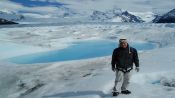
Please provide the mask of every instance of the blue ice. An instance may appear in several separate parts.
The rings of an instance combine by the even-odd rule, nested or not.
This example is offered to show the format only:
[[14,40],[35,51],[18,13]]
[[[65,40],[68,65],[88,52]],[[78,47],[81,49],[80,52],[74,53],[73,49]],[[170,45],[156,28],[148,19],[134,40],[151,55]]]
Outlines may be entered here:
[[[91,58],[105,56],[111,55],[113,51],[117,46],[118,48],[118,44],[116,41],[104,40],[94,40],[92,41],[87,41],[77,42],[67,48],[61,50],[57,50],[45,52],[36,53],[34,54],[24,55],[16,57],[14,57],[7,60],[14,63],[23,64],[42,63],[55,62],[62,61],[75,60]],[[155,48],[155,45],[150,43],[132,43],[129,45],[139,50],[149,50]]]

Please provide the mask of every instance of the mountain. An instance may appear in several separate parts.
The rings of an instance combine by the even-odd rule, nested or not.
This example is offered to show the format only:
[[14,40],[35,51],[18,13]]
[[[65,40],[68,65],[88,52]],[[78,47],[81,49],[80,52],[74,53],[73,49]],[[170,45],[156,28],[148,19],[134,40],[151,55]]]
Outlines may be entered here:
[[175,9],[172,10],[161,16],[156,16],[156,17],[153,21],[153,23],[175,23]]
[[[152,21],[154,17],[155,12],[160,12],[157,14],[161,14],[166,12],[169,10],[174,8],[174,0],[163,1],[157,0],[133,0],[135,1],[121,0],[118,1],[114,0],[1,0],[0,5],[0,9],[3,10],[14,11],[7,14],[9,15],[6,16],[7,13],[3,13],[0,17],[1,18],[14,21],[23,22],[35,23],[37,19],[37,22],[42,22],[46,20],[47,20],[46,24],[47,22],[51,22],[56,19],[56,22],[65,22],[61,20],[63,20],[67,21],[77,19],[76,21],[84,22],[85,21],[90,22],[88,21],[106,22],[104,21],[111,22],[144,22],[142,21],[148,22]],[[123,9],[127,11],[128,12],[124,12],[119,9]],[[155,3],[158,2],[160,3]]]
[[144,22],[140,17],[133,15],[126,11],[124,12],[122,12],[121,16],[119,15],[121,18],[122,16],[123,21],[126,22],[137,22],[141,23],[139,22]]
[[18,24],[18,23],[10,21],[9,21],[5,19],[0,18],[0,25],[4,25],[11,24]]
[[107,12],[97,11],[93,11],[92,15],[90,15],[90,20],[102,22],[133,22],[133,23],[137,22],[139,23],[144,22],[141,18],[132,14],[127,11],[122,11],[119,9],[112,9],[114,10],[105,11]]
[[11,21],[16,21],[23,20],[25,17],[24,16],[11,11],[12,12],[8,11],[6,12],[4,11],[0,11],[0,18],[1,18]]
[[155,17],[155,13],[154,13],[150,11],[146,12],[129,12],[132,14],[139,17],[144,21],[147,23],[151,23],[152,21]]

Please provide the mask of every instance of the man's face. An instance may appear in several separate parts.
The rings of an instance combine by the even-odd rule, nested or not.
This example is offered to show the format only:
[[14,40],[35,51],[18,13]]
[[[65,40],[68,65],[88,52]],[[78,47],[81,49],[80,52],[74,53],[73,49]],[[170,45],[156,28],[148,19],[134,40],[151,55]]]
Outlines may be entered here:
[[125,48],[127,48],[128,44],[127,42],[121,42],[120,45],[120,47]]

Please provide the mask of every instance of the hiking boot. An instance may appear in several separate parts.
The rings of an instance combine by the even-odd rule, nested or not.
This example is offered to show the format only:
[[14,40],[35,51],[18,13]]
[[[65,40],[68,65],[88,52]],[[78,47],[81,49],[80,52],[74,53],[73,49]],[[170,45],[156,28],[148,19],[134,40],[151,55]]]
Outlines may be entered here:
[[116,89],[116,87],[114,87],[113,90],[112,94],[114,95],[112,96],[118,96],[119,94],[119,93]]
[[118,96],[119,94],[119,92],[115,91],[112,92],[113,96]]
[[125,90],[120,92],[123,94],[131,94],[131,91],[127,90]]

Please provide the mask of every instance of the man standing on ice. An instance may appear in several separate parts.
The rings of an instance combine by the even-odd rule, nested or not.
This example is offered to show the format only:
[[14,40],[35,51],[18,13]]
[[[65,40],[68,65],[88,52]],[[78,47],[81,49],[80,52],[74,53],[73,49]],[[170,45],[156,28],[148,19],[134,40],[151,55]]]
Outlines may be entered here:
[[112,71],[116,72],[115,84],[113,90],[113,96],[117,96],[119,93],[116,88],[117,84],[122,80],[123,80],[121,88],[121,93],[124,94],[129,94],[132,92],[128,90],[127,91],[127,87],[129,83],[131,72],[131,71],[133,68],[133,63],[134,63],[136,67],[135,69],[138,73],[139,69],[139,61],[137,51],[135,48],[129,46],[128,41],[127,43],[127,39],[120,39],[119,42],[119,47],[115,49],[114,50],[112,55],[112,59],[111,63],[112,67]]

